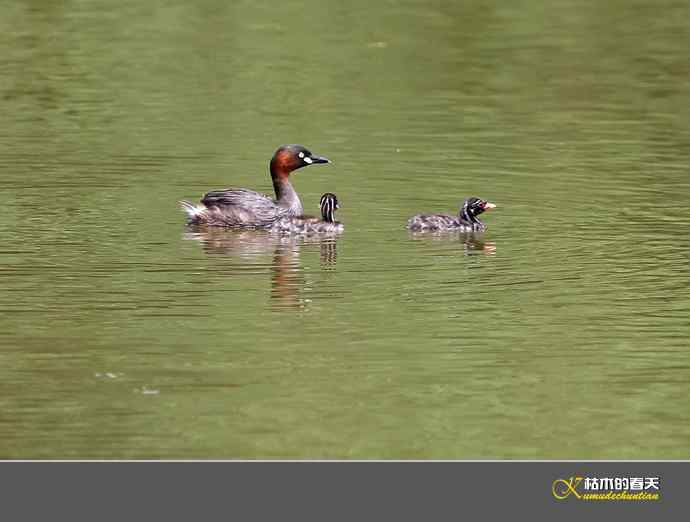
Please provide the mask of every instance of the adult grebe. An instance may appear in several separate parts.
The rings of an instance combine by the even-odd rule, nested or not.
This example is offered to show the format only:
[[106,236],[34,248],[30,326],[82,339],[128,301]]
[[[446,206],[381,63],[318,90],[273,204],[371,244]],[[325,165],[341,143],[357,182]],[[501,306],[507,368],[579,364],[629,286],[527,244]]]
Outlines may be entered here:
[[187,201],[179,201],[181,208],[188,214],[188,224],[203,224],[213,226],[238,227],[251,227],[258,228],[270,226],[279,219],[285,217],[303,215],[302,203],[289,181],[289,176],[292,171],[314,164],[331,162],[326,158],[315,156],[302,145],[283,145],[275,151],[270,163],[270,172],[276,196],[275,200],[265,195],[248,189],[236,188],[208,192],[201,200],[200,204],[196,205]]

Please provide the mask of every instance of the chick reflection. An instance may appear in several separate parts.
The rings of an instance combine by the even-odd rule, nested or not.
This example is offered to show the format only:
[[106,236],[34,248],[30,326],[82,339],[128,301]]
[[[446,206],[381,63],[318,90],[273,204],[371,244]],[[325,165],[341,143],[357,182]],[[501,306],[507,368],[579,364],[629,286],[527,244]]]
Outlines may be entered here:
[[334,270],[337,259],[337,234],[284,235],[268,231],[224,229],[211,227],[188,227],[188,231],[183,234],[183,238],[200,242],[205,253],[212,256],[221,256],[226,259],[240,258],[243,262],[239,265],[232,263],[227,266],[228,272],[245,272],[253,266],[266,267],[266,258],[270,255],[271,291],[270,295],[274,307],[280,309],[305,309],[311,301],[304,296],[305,289],[311,287],[312,283],[308,278],[300,260],[300,253],[302,248],[309,250],[319,245],[321,267],[326,270]]
[[462,243],[463,247],[463,252],[465,256],[481,254],[490,255],[495,254],[496,249],[495,242],[485,241],[481,234],[446,231],[427,231],[425,232],[410,232],[410,239],[424,241],[457,241]]
[[337,246],[335,237],[328,238],[323,238],[323,241],[320,242],[320,259],[322,268],[327,269],[332,269],[335,267],[337,260]]

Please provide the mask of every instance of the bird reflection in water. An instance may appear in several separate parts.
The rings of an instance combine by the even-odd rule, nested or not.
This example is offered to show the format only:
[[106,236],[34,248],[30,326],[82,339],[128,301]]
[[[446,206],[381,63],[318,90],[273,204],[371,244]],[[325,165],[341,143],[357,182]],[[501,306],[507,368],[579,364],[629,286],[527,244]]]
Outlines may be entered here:
[[321,266],[323,269],[330,270],[334,269],[337,261],[337,240],[335,236],[323,238],[319,243],[320,247],[320,256]]
[[337,234],[283,235],[262,230],[241,230],[199,226],[190,226],[183,235],[183,239],[197,241],[201,244],[205,253],[211,256],[221,256],[231,262],[235,257],[241,259],[241,264],[231,263],[226,266],[226,273],[256,272],[267,267],[271,275],[271,297],[274,308],[306,310],[311,300],[304,296],[305,291],[311,288],[314,284],[307,275],[300,259],[300,254],[303,247],[307,253],[318,245],[320,254],[320,264],[323,270],[334,271],[337,260]]
[[467,256],[480,254],[489,255],[495,254],[496,248],[495,243],[490,241],[485,241],[481,234],[446,231],[427,231],[423,232],[410,232],[411,239],[422,241],[457,241],[462,243],[463,247],[463,253]]

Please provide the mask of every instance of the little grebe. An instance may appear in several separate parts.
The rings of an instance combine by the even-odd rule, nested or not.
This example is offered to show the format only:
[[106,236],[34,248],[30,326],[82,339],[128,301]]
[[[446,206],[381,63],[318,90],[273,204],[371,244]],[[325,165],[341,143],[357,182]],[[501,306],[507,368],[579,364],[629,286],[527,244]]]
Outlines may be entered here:
[[476,197],[470,197],[463,203],[458,216],[454,216],[446,214],[418,214],[409,219],[407,224],[407,228],[413,231],[445,231],[470,232],[482,232],[486,230],[486,225],[476,217],[485,211],[496,207],[496,205]]
[[338,233],[342,232],[344,228],[343,224],[335,221],[335,210],[339,208],[339,204],[336,195],[331,193],[325,193],[320,198],[321,219],[314,217],[307,216],[291,217],[285,217],[275,222],[269,229],[280,233],[301,234],[319,234]]
[[284,217],[303,215],[303,208],[299,198],[289,181],[289,175],[293,171],[306,166],[319,163],[331,163],[327,158],[312,155],[310,151],[300,145],[283,145],[275,151],[270,163],[270,172],[276,196],[275,200],[258,192],[241,188],[237,189],[233,188],[209,192],[205,194],[198,205],[185,201],[179,201],[180,206],[188,215],[188,224],[233,227],[267,227]]

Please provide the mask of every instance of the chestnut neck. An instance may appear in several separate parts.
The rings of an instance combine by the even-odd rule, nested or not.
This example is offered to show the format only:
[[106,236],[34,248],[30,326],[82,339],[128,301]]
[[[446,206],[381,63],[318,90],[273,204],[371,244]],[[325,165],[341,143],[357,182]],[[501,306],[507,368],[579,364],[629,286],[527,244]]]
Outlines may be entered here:
[[289,177],[290,171],[274,159],[270,163],[270,171],[276,198],[276,203],[280,206],[288,209],[291,215],[298,216],[303,215],[303,207],[299,197],[289,181]]

